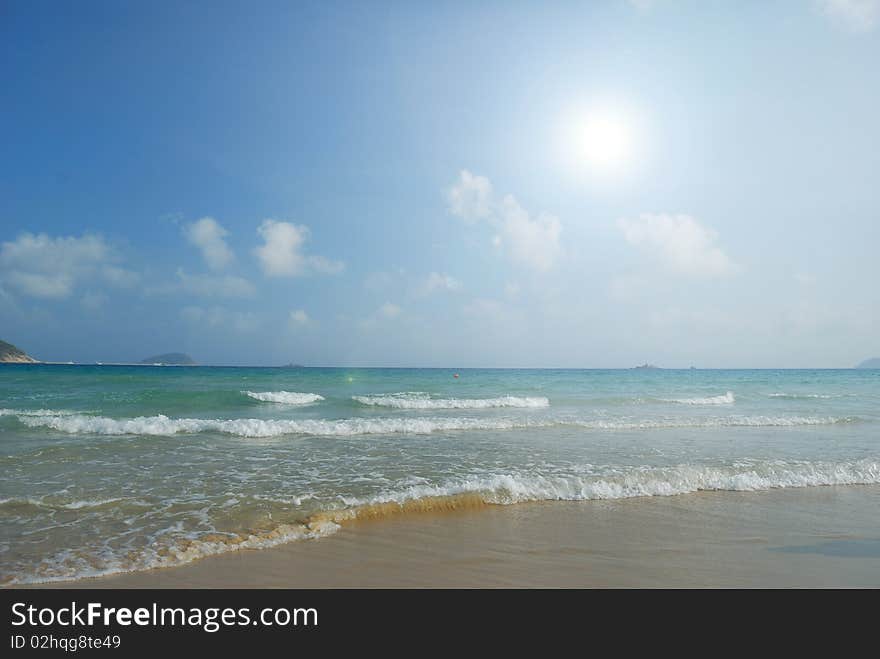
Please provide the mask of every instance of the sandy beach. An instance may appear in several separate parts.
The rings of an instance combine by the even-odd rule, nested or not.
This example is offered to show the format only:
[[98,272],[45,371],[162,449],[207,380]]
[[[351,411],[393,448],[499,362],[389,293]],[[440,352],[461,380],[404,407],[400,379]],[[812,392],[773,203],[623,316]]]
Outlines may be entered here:
[[692,495],[589,502],[548,502],[439,513],[417,513],[349,523],[331,537],[292,543],[266,550],[248,550],[212,557],[180,567],[53,584],[53,587],[173,588],[244,587],[311,588],[438,587],[880,587],[880,486],[838,486],[754,492],[705,492]]

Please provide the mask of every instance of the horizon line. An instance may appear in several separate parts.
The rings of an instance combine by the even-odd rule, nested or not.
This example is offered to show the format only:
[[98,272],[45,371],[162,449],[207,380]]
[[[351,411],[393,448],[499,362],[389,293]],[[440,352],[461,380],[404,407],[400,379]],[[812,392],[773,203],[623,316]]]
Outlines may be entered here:
[[848,370],[880,370],[880,367],[861,367],[857,366],[821,367],[800,366],[796,367],[753,367],[743,366],[703,367],[689,366],[685,367],[637,366],[592,367],[576,366],[561,367],[557,366],[423,366],[335,365],[268,365],[246,364],[177,364],[126,362],[96,362],[50,361],[37,360],[33,362],[0,362],[0,366],[86,366],[174,368],[258,368],[296,370],[301,369],[374,369],[397,370],[448,370],[452,371],[483,370],[560,370],[579,371],[592,370],[596,371],[627,370],[652,371],[657,370],[679,371],[702,370],[708,371],[717,370]]

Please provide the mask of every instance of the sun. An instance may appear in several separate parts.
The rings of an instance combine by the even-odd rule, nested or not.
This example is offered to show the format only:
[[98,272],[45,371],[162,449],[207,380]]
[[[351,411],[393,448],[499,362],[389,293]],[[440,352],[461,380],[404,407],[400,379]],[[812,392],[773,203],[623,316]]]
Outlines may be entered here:
[[623,117],[609,114],[596,114],[584,118],[576,130],[574,138],[574,146],[579,155],[591,168],[604,172],[620,169],[632,159],[633,139],[632,129]]
[[640,165],[645,156],[645,147],[641,116],[630,103],[619,101],[613,102],[595,102],[571,106],[558,124],[557,141],[562,161],[575,176],[606,181],[628,179]]

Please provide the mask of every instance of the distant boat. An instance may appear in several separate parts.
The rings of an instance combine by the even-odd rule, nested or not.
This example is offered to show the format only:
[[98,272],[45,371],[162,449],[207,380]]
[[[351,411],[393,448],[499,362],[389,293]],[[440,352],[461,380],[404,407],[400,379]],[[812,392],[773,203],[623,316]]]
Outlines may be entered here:
[[659,367],[657,366],[646,362],[645,364],[639,366],[633,367],[636,369],[658,369]]
[[287,364],[280,367],[282,368],[305,368],[305,366],[300,364],[289,363]]

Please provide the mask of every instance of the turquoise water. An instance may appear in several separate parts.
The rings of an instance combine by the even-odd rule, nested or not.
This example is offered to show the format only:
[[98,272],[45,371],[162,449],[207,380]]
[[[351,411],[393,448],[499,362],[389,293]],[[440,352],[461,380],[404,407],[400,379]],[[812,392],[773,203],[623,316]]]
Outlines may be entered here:
[[0,495],[0,584],[55,580],[181,564],[212,554],[328,535],[348,518],[463,505],[675,495],[685,496],[701,490],[744,490],[880,482],[880,370],[463,370],[431,369],[307,369],[0,365],[0,439],[3,476]]

